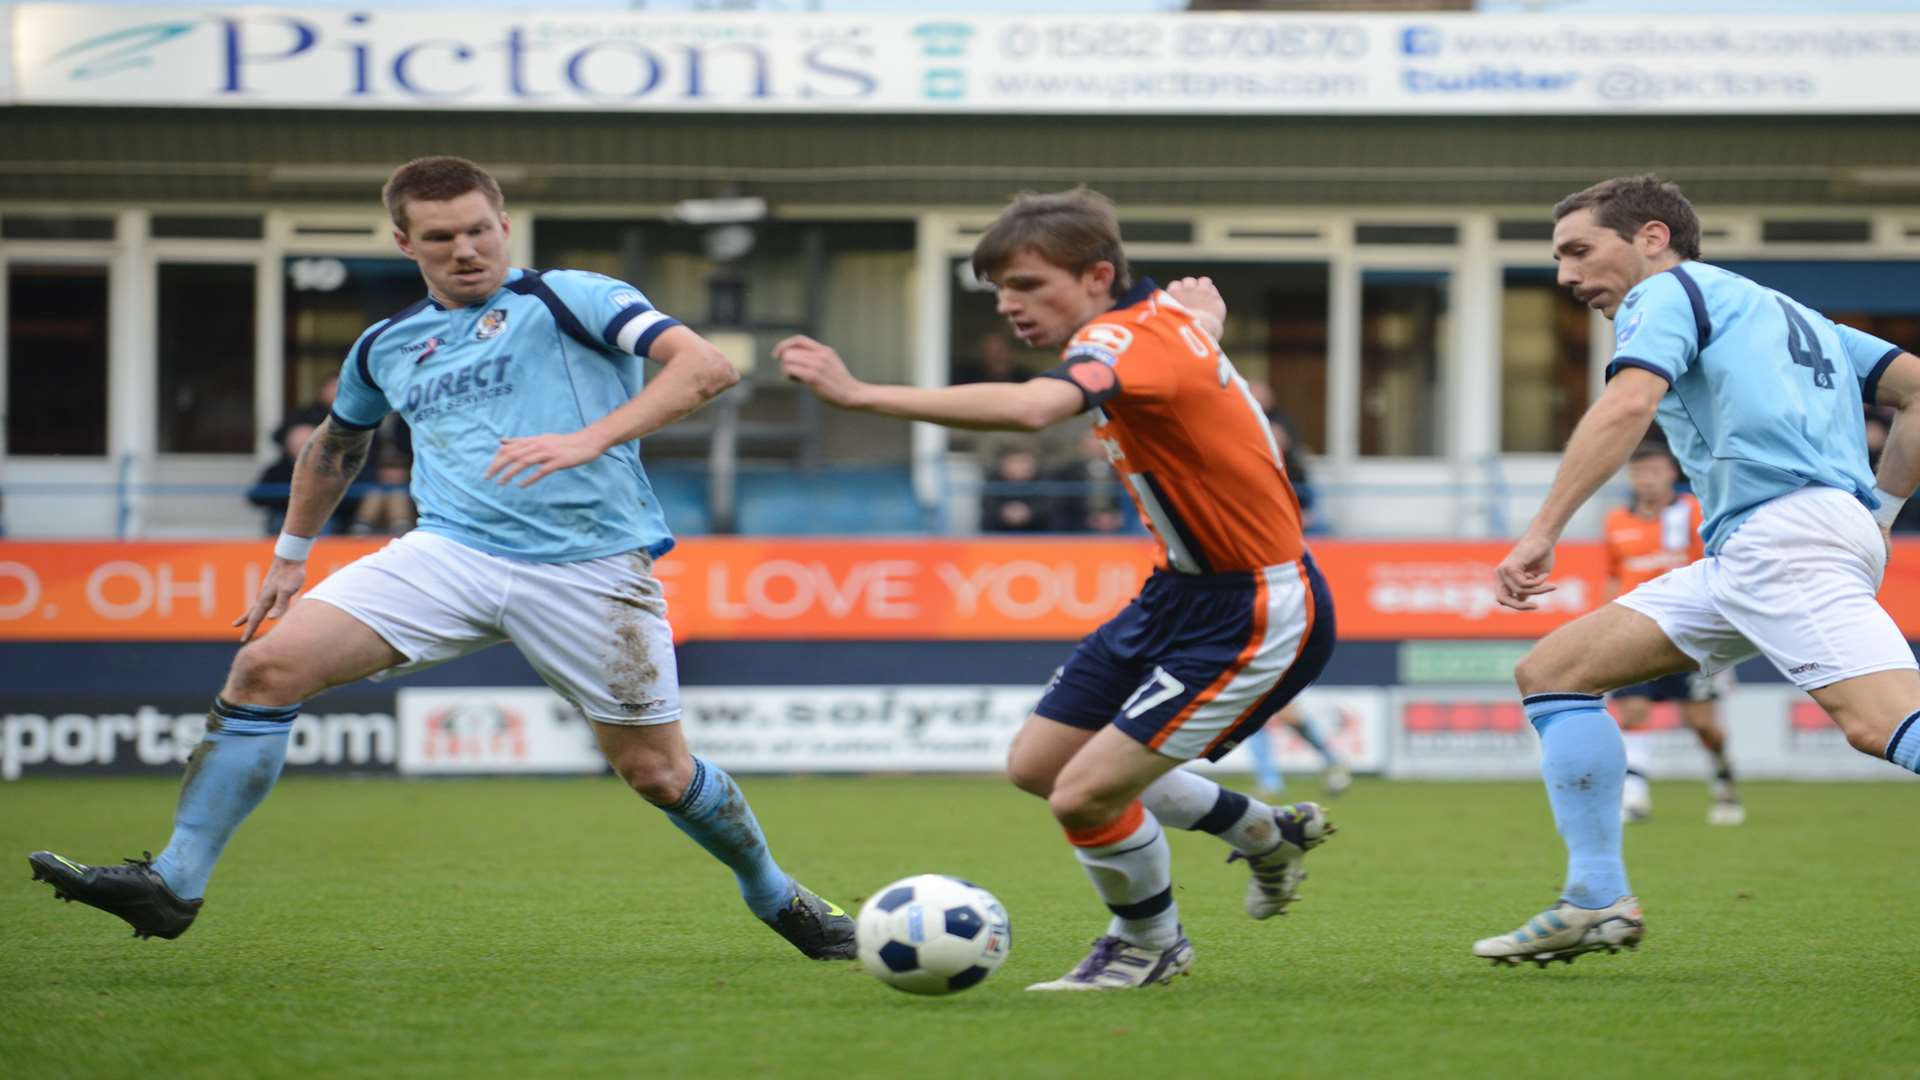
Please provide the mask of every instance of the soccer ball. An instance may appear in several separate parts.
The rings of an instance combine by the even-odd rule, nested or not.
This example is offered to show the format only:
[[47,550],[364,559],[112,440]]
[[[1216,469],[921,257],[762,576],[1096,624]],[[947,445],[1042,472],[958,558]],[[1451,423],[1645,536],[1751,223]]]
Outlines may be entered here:
[[957,992],[980,983],[1004,961],[1010,950],[1010,921],[1004,908],[988,891],[960,879],[927,873],[896,881],[877,891],[863,906],[858,917],[857,941],[859,957],[868,972],[897,989],[923,995],[942,995]]

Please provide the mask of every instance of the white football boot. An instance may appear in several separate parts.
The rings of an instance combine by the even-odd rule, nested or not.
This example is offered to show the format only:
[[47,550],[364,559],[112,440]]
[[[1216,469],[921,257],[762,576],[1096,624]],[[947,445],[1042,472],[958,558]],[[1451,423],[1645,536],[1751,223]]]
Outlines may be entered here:
[[1133,945],[1116,936],[1105,936],[1096,940],[1089,955],[1070,972],[1057,979],[1028,986],[1028,991],[1087,991],[1132,989],[1157,984],[1169,984],[1175,977],[1189,973],[1194,949],[1184,936],[1165,951]]
[[1280,842],[1270,851],[1255,855],[1238,852],[1229,855],[1228,862],[1246,860],[1251,873],[1244,907],[1250,917],[1260,921],[1282,913],[1296,899],[1299,886],[1306,876],[1302,864],[1305,854],[1320,845],[1336,830],[1321,807],[1311,801],[1274,807],[1274,819],[1281,836]]
[[1570,964],[1577,955],[1601,950],[1615,954],[1622,948],[1635,949],[1645,936],[1644,918],[1638,900],[1629,894],[1604,909],[1583,909],[1564,900],[1530,920],[1526,925],[1506,935],[1482,939],[1473,945],[1474,956],[1489,959],[1496,965],[1516,966],[1529,959],[1544,969],[1554,959]]

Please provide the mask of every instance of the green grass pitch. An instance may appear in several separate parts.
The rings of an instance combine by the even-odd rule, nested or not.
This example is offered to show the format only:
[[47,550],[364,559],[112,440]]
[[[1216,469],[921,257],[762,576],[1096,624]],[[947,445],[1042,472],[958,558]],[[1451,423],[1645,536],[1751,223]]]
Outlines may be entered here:
[[1361,784],[1331,807],[1340,832],[1311,858],[1303,900],[1288,917],[1254,924],[1239,909],[1244,873],[1210,836],[1174,836],[1177,897],[1198,956],[1192,977],[1134,994],[1024,995],[1023,986],[1068,969],[1106,919],[1042,805],[997,781],[974,778],[746,778],[743,782],[784,866],[848,908],[885,881],[924,870],[966,876],[994,890],[1013,915],[1013,954],[995,978],[957,997],[922,1000],[890,990],[849,963],[809,963],[748,916],[727,873],[614,780],[383,782],[292,777],[281,785],[228,850],[199,923],[177,942],[134,941],[123,923],[31,884],[23,855],[40,846],[99,862],[163,844],[175,789],[173,782],[33,780],[0,787],[0,845],[13,869],[0,882],[0,1072],[10,1077],[351,1075],[372,1076],[902,1077],[1248,1076],[1911,1077],[1920,1073],[1920,786],[1751,784],[1746,826],[1709,828],[1704,784],[1658,784],[1656,820],[1628,832],[1629,869],[1649,916],[1649,939],[1638,954],[1585,956],[1569,967],[1496,969],[1467,955],[1473,938],[1512,928],[1554,898],[1562,858],[1538,784]]

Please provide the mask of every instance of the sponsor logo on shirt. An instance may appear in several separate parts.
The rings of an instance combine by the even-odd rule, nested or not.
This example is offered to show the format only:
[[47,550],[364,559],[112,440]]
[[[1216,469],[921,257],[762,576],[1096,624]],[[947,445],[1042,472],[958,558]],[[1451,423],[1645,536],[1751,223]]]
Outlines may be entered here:
[[628,290],[623,290],[614,293],[608,298],[611,305],[616,311],[621,310],[641,302],[641,298],[638,293]]
[[419,423],[452,411],[467,408],[485,400],[511,395],[515,389],[506,372],[512,354],[478,360],[456,369],[443,371],[436,378],[431,372],[407,388],[403,411],[409,423]]
[[416,364],[425,362],[443,343],[442,339],[436,336],[414,343],[403,346],[401,350],[403,355],[414,355]]
[[487,312],[481,317],[475,335],[476,340],[487,340],[496,336],[505,329],[508,315],[507,310],[503,308],[496,308]]
[[1097,346],[1116,357],[1127,350],[1133,342],[1133,332],[1125,327],[1108,323],[1095,323],[1084,328],[1075,336],[1075,345],[1083,344]]

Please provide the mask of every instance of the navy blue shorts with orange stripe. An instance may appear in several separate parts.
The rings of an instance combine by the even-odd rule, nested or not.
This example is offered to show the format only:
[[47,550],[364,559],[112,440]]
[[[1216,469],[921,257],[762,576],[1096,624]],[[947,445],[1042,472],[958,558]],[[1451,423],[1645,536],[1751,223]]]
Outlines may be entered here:
[[1335,634],[1334,608],[1327,585],[1309,555],[1299,560],[1257,571],[1202,575],[1156,571],[1128,607],[1083,639],[1034,709],[1043,718],[1094,731],[1110,723],[1150,748],[1173,758],[1218,760],[1320,676],[1332,653]]

